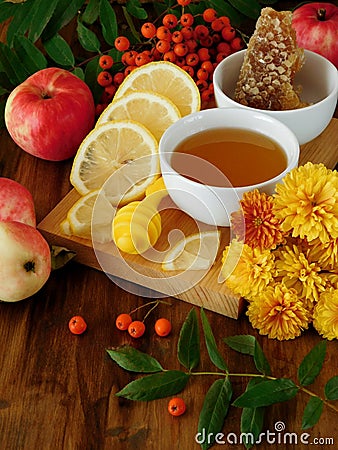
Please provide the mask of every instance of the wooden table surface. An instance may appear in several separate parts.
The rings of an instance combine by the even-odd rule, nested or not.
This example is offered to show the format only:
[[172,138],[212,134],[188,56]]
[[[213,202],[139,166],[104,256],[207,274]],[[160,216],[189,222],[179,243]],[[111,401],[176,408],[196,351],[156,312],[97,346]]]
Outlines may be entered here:
[[[129,344],[154,356],[166,369],[180,369],[176,354],[179,330],[192,305],[179,300],[167,299],[172,306],[160,305],[147,320],[147,331],[141,339],[135,341],[126,334],[116,330],[114,323],[118,313],[127,312],[145,303],[148,299],[122,290],[103,273],[73,261],[64,267],[52,273],[46,285],[30,299],[16,303],[0,303],[0,450],[78,450],[133,450],[137,449],[162,450],[191,450],[201,448],[195,441],[199,415],[205,394],[215,378],[211,376],[193,377],[181,395],[187,403],[187,411],[181,418],[174,418],[166,412],[168,398],[149,402],[135,402],[115,397],[115,393],[137,376],[117,366],[107,355],[106,348]],[[32,193],[36,206],[37,222],[41,221],[70,190],[69,175],[72,161],[54,163],[40,160],[20,150],[10,138],[6,130],[0,130],[0,176],[12,178],[26,186]],[[251,334],[257,338],[269,360],[275,376],[296,379],[298,366],[302,359],[321,338],[311,328],[294,341],[280,342],[262,337],[252,328],[245,314],[236,320],[206,311],[221,352],[233,372],[251,372],[256,370],[250,358],[230,350],[221,339],[225,337],[240,334]],[[284,422],[286,431],[298,434],[298,444],[283,444],[263,442],[257,449],[306,449],[310,446],[300,442],[302,413],[309,397],[302,393],[292,400],[269,407],[263,430],[273,433],[277,422]],[[320,446],[325,449],[338,449],[338,413],[325,406],[319,423],[307,431],[308,442],[317,443],[316,438],[331,439],[331,443]],[[320,395],[327,380],[338,373],[338,341],[328,342],[324,367],[311,389]],[[232,406],[223,429],[225,437],[231,433],[240,434],[240,409]],[[161,316],[167,317],[172,321],[173,331],[168,338],[157,338],[153,331],[154,321]],[[79,313],[88,323],[88,330],[81,336],[72,335],[68,328],[68,320]],[[204,343],[202,342],[200,371],[214,370],[209,360]],[[234,399],[244,391],[247,379],[238,377],[233,381]],[[218,444],[213,448],[240,448],[240,446]]]

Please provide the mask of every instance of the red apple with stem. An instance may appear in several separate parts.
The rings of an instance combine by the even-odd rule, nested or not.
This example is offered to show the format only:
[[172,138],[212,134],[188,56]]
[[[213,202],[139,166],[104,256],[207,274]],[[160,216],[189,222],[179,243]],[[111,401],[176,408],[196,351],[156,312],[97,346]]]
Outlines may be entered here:
[[0,177],[0,221],[16,221],[25,223],[34,227],[36,226],[36,222],[35,207],[32,195],[27,188],[14,180],[4,177]]
[[59,161],[67,159],[74,155],[83,139],[94,126],[95,116],[95,108],[93,96],[87,84],[79,78],[66,70],[58,68],[47,68],[34,73],[12,91],[7,100],[5,110],[5,123],[11,136],[18,146],[27,152],[42,159],[53,161]]
[[317,53],[325,57],[333,63],[338,69],[338,7],[331,3],[317,2],[313,2],[301,6],[295,9],[293,16],[292,25],[296,32],[298,46]]

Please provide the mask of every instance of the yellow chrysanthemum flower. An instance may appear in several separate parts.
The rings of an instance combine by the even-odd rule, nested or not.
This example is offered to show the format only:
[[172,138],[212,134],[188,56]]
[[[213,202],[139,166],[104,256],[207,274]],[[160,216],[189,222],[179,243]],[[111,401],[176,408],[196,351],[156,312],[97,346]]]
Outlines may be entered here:
[[[232,257],[229,262],[227,257],[223,258],[223,265],[221,271],[226,284],[233,292],[242,296],[249,300],[261,292],[273,280],[273,276],[275,272],[274,259],[273,253],[268,250],[261,250],[258,248],[253,249],[246,244],[241,244],[241,253],[237,261],[237,264],[234,266]],[[228,250],[226,250],[225,256],[228,256]],[[229,263],[231,269],[229,271]]]
[[313,324],[318,333],[329,340],[338,339],[338,289],[331,289],[321,294],[319,301],[315,307]]
[[284,177],[282,183],[278,183],[275,190],[274,199],[274,212],[277,218],[283,221],[281,225],[282,229],[287,232],[291,232],[293,237],[298,237],[305,238],[309,241],[319,238],[321,242],[327,242],[331,238],[338,238],[338,173],[327,168],[322,164],[314,164],[308,161],[308,163],[293,170]]
[[317,261],[320,266],[322,270],[328,270],[326,271],[336,270],[338,273],[338,238],[334,239],[330,239],[327,243],[323,243],[318,239],[313,240],[309,244],[309,259],[312,261]]
[[303,330],[308,328],[309,318],[309,313],[298,296],[295,290],[289,289],[282,284],[278,283],[273,286],[269,286],[253,301],[249,303],[247,314],[252,325],[259,330],[259,334],[266,335],[271,339],[286,340],[293,339],[301,334]]
[[244,193],[240,203],[241,209],[231,214],[232,229],[236,236],[251,247],[258,247],[262,249],[267,249],[274,248],[283,241],[284,233],[280,227],[280,220],[276,218],[273,212],[273,197],[264,193],[260,193],[258,189]]
[[278,258],[276,258],[276,263],[277,274],[288,288],[294,288],[299,296],[305,301],[310,302],[318,301],[320,292],[325,291],[325,280],[320,275],[321,267],[315,262],[310,263],[306,255],[295,245],[291,247],[286,246],[278,251]]

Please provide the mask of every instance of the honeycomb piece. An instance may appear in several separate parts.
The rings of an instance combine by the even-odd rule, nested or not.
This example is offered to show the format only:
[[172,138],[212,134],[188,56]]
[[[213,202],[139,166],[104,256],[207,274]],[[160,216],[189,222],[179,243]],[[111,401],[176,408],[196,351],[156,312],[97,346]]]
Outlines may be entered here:
[[299,97],[300,89],[296,89],[293,84],[295,75],[303,65],[304,59],[303,49],[297,47],[295,30],[291,26],[293,14],[289,11],[278,12],[269,7],[261,9],[261,14],[257,21],[255,30],[249,42],[235,90],[235,100],[243,105],[266,110],[287,110],[300,108],[306,106]]

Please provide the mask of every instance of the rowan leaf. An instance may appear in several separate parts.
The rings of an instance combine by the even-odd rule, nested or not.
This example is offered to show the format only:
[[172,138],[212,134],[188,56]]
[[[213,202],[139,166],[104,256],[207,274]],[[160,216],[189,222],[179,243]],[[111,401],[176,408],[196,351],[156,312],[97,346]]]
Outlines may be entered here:
[[209,322],[203,308],[202,307],[200,312],[205,339],[206,345],[208,352],[210,358],[214,365],[221,370],[228,372],[228,368],[226,363],[218,350],[216,342]]
[[38,71],[47,67],[47,59],[43,54],[29,39],[22,35],[15,35],[13,44],[13,48],[18,57],[29,73],[32,74]]
[[25,68],[16,54],[4,43],[0,42],[0,56],[1,66],[8,78],[11,83],[15,86],[21,83],[30,75],[26,68]]
[[178,357],[179,361],[186,369],[191,370],[195,368],[199,364],[200,358],[200,338],[197,315],[195,310],[193,307],[188,314],[186,319],[181,328],[178,343]]
[[239,407],[250,407],[255,408],[257,407],[268,406],[275,403],[286,401],[294,397],[298,393],[298,388],[291,379],[283,378],[271,380],[265,380],[246,391],[234,401],[233,405]]
[[42,35],[43,40],[47,40],[59,32],[59,30],[69,23],[78,13],[78,12],[86,0],[59,0],[58,4],[55,10],[53,15],[43,32]]
[[231,5],[243,14],[252,19],[256,19],[259,17],[261,10],[261,6],[257,0],[250,0],[249,2],[246,0],[228,0]]
[[106,42],[112,46],[114,45],[114,42],[118,34],[117,21],[115,12],[110,4],[108,0],[100,0],[100,18],[102,29],[102,33],[104,38]]
[[271,369],[268,361],[260,345],[256,339],[255,338],[254,355],[254,362],[257,370],[265,375],[270,375],[271,373]]
[[[244,407],[242,411],[241,418],[241,437],[243,437],[243,442],[246,448],[251,448],[257,440],[263,428],[264,419],[265,411],[265,407],[258,407],[254,408],[250,407]],[[250,389],[254,386],[262,382],[263,379],[256,378],[252,378],[248,383],[246,391]]]
[[97,82],[97,76],[101,69],[98,62],[99,62],[99,55],[98,55],[88,62],[85,68],[85,81],[86,83],[89,87],[90,88],[94,98],[96,104],[98,102],[102,94],[103,89]]
[[229,378],[225,376],[225,378],[217,380],[210,387],[205,397],[201,412],[200,413],[198,427],[197,439],[203,436],[208,436],[208,440],[201,439],[200,443],[203,450],[207,449],[212,446],[215,441],[215,437],[222,429],[229,409],[232,396],[232,387]]
[[322,340],[305,356],[300,365],[298,369],[298,380],[302,386],[307,386],[313,383],[315,379],[320,372],[322,368],[324,362],[326,351],[326,341]]
[[133,381],[125,386],[123,389],[116,393],[117,396],[126,398],[131,400],[148,401],[166,397],[169,396],[174,395],[182,391],[186,385],[190,377],[188,373],[176,370],[168,370],[170,371],[161,372],[150,375],[148,375]]
[[48,0],[50,1],[42,0],[35,0],[34,7],[30,10],[31,17],[29,29],[28,37],[32,42],[36,42],[39,37],[40,37],[42,33],[52,16],[59,1],[60,0]]
[[144,373],[149,373],[163,371],[161,364],[153,357],[134,348],[130,346],[124,346],[114,349],[108,349],[106,350],[109,356],[121,367],[126,370],[135,372]]
[[82,68],[80,67],[75,67],[72,72],[75,75],[79,78],[84,81],[85,79],[85,74]]
[[126,8],[129,13],[133,16],[139,19],[145,20],[148,16],[147,12],[142,6],[140,1],[138,0],[128,0],[126,4]]
[[65,67],[73,67],[75,63],[75,58],[73,54],[72,50],[70,46],[60,34],[57,34],[45,41],[43,43],[45,49],[50,58],[58,64]]
[[323,406],[324,404],[322,400],[320,398],[316,397],[310,397],[310,398],[306,406],[303,414],[302,423],[302,429],[306,429],[310,428],[316,424],[319,420],[323,410]]
[[0,23],[1,23],[5,21],[14,15],[16,10],[16,5],[12,3],[5,2],[0,4]]
[[26,33],[29,28],[31,19],[31,12],[34,7],[35,0],[27,0],[26,2],[22,3],[16,5],[15,13],[10,22],[7,31],[6,38],[8,46],[11,47],[13,43],[14,37],[16,34],[23,35]]
[[99,52],[100,48],[100,42],[95,33],[91,30],[82,24],[80,20],[78,18],[77,25],[77,30],[79,41],[82,47],[86,50],[92,52]]
[[338,400],[338,376],[335,376],[328,380],[328,381],[325,386],[325,395],[328,400]]
[[234,335],[236,336],[231,336],[224,339],[225,342],[230,348],[243,354],[247,354],[253,356],[254,356],[256,340],[254,336],[250,335]]
[[96,21],[99,16],[100,10],[100,0],[89,0],[83,13],[81,17],[82,21],[87,24],[92,24]]

